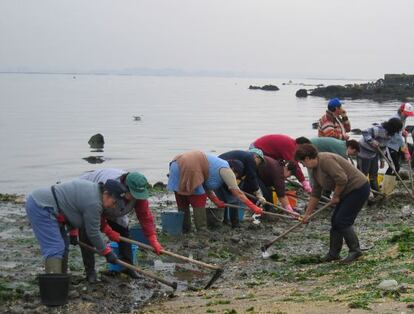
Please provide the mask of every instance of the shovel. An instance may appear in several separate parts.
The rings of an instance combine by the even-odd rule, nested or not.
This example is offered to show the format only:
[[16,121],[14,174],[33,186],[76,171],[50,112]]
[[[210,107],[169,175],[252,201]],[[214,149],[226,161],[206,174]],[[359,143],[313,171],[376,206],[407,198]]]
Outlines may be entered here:
[[[269,241],[261,247],[262,255],[263,258],[268,258],[270,255],[267,250],[271,246],[278,241],[283,238],[292,231],[304,224],[301,222],[299,222],[288,229],[280,235],[278,236],[274,239]],[[329,203],[324,205],[309,216],[309,219],[311,219],[318,214],[327,208],[331,206],[331,204]]]
[[408,192],[411,198],[414,200],[414,196],[408,187],[402,179],[400,175],[397,172],[392,162],[385,156],[384,152],[380,149],[378,149],[379,154],[380,154],[385,161],[386,161],[397,177],[401,182],[405,188]]
[[[304,190],[302,186],[298,183],[289,179],[287,179],[288,182],[292,184],[298,188],[303,190],[305,193],[310,194]],[[323,195],[321,197],[324,201],[329,203],[330,201],[331,200],[327,197]],[[294,197],[296,196],[292,195],[290,195]],[[298,196],[295,197],[299,198]]]
[[[117,264],[136,271],[144,276],[148,277],[164,284],[170,287],[175,291],[177,288],[177,282],[171,282],[164,279],[156,275],[151,272],[145,271],[136,266],[130,264],[123,261],[117,258],[116,263]],[[93,247],[87,244],[80,241],[79,242],[80,245],[97,254],[102,256],[102,254],[97,250]]]
[[[291,212],[282,207],[266,201],[265,205],[266,204],[269,205],[286,213],[292,216],[296,216],[298,217],[301,216],[297,213]],[[246,192],[244,192],[245,195],[252,198],[259,199],[254,195],[250,194]],[[264,214],[266,214],[265,212]]]
[[[263,211],[262,214],[263,215],[265,215],[274,217],[278,217],[290,219],[294,218],[291,214],[290,216],[286,215],[280,214]],[[239,205],[229,204],[225,203],[226,208],[227,207],[234,208],[238,209],[238,208],[242,209],[246,211],[252,211],[248,208],[244,207],[237,206]]]
[[[161,254],[167,255],[174,258],[203,267],[211,270],[215,270],[214,274],[210,280],[203,289],[207,289],[222,275],[223,271],[223,268],[221,267],[209,264],[190,258],[168,251],[164,250],[161,250]],[[124,237],[120,236],[121,241],[136,245],[143,249],[153,251],[153,248],[149,245],[145,244],[141,242]]]

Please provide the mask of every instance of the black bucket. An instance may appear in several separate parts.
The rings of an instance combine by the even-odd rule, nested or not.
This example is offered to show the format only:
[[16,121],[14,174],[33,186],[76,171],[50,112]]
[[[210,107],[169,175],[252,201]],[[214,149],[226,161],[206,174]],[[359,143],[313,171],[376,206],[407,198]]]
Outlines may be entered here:
[[38,279],[40,295],[42,304],[49,306],[61,306],[67,303],[68,299],[69,286],[70,282],[71,275],[67,274],[57,273],[50,273],[46,274],[39,274]]

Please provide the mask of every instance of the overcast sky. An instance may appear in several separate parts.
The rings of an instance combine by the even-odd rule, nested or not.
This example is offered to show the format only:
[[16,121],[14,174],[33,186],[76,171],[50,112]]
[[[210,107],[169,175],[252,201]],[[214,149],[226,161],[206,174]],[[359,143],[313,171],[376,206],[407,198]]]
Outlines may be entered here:
[[316,77],[377,78],[386,73],[414,73],[414,0],[284,0],[163,0],[0,0],[0,70],[28,69],[52,71],[98,71],[104,69],[151,68],[157,69],[170,68],[191,71],[231,72],[248,75],[273,75],[279,77]]

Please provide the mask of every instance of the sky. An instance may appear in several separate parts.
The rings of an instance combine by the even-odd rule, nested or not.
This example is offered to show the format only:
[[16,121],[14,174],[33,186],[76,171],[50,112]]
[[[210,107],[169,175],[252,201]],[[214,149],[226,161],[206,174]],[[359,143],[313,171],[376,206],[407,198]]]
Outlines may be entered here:
[[92,72],[119,71],[143,72],[146,68],[161,73],[167,69],[189,73],[202,73],[250,76],[341,78],[380,78],[385,73],[414,73],[414,54],[413,25],[414,0],[284,0],[112,0],[0,0],[0,71]]

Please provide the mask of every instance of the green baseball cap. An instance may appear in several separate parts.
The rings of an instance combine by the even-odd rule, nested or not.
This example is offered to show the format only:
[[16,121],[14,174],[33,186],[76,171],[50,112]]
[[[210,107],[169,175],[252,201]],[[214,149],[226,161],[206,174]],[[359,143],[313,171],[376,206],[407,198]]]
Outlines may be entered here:
[[128,187],[129,191],[135,199],[145,199],[149,198],[149,193],[147,188],[148,184],[147,180],[145,176],[137,172],[130,172],[126,177],[125,183]]
[[248,150],[250,151],[249,152],[256,154],[262,161],[264,164],[265,162],[263,151],[257,148],[252,148]]

